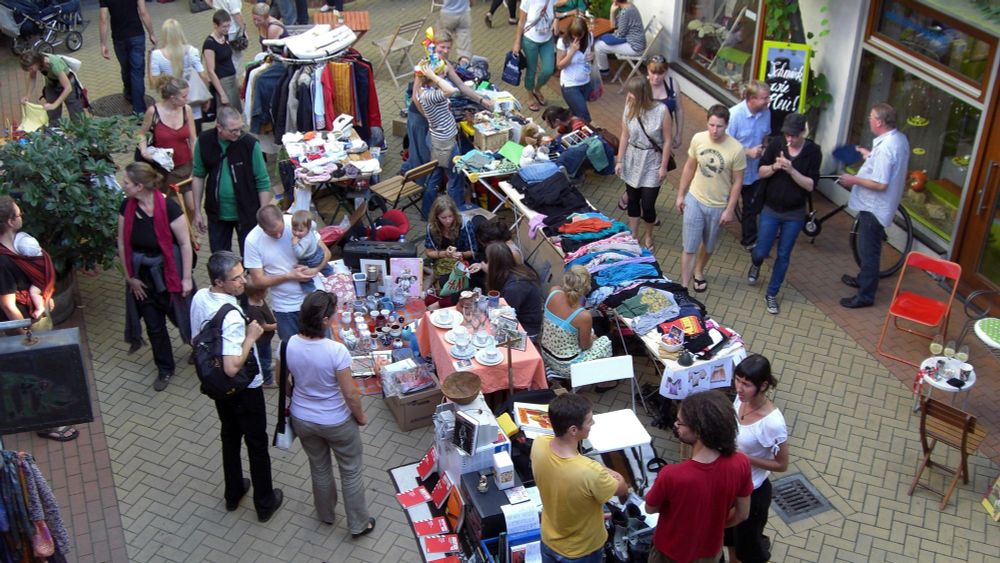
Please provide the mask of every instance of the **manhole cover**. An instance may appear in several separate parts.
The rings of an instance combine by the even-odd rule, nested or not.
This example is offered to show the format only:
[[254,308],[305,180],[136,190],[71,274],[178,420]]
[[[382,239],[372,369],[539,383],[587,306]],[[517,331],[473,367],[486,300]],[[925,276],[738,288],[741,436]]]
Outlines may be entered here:
[[789,524],[829,510],[832,506],[802,474],[793,474],[772,482],[772,507],[785,523]]
[[[94,116],[101,117],[109,117],[115,115],[132,115],[132,109],[131,102],[125,99],[123,95],[119,94],[111,94],[91,101],[91,111]],[[154,99],[147,95],[145,97],[146,105],[149,106],[154,103]]]

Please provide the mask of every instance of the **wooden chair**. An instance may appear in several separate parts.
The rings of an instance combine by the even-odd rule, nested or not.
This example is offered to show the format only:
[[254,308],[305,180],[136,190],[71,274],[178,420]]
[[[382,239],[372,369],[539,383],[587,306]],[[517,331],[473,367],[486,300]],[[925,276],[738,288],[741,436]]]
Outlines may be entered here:
[[[626,83],[632,76],[638,72],[640,67],[653,53],[657,48],[660,36],[664,33],[663,25],[657,20],[655,16],[651,16],[650,20],[647,24],[644,32],[646,39],[646,46],[642,53],[635,55],[613,54],[616,59],[624,63],[620,65],[611,82],[619,82],[622,86],[618,93],[624,92],[624,87]],[[621,73],[627,66],[631,70],[624,79],[620,78]]]
[[[894,328],[930,339],[935,336],[899,326],[898,319],[902,318],[907,321],[929,327],[938,327],[943,338],[946,334],[951,306],[954,299],[962,269],[959,264],[913,251],[908,254],[903,268],[899,276],[890,306],[887,312],[876,348],[879,354],[915,367],[919,367],[919,362],[897,356],[883,349],[883,344],[891,317]],[[901,291],[901,286],[907,272],[912,269],[918,270],[941,278],[950,285],[948,299],[944,301],[908,290]]]
[[200,249],[201,243],[200,233],[197,232],[193,224],[193,214],[194,210],[187,210],[185,202],[181,190],[190,186],[192,179],[188,178],[177,183],[169,185],[169,189],[175,193],[183,214],[187,223],[193,251],[196,252]]
[[[419,44],[418,35],[423,29],[426,18],[400,24],[396,29],[393,35],[384,37],[372,42],[378,49],[383,59],[377,65],[373,65],[373,70],[384,63],[396,87],[400,87],[398,80],[414,73],[414,62],[410,56],[410,49],[415,45]],[[401,53],[396,68],[408,62],[407,70],[398,74],[388,58],[395,53]]]
[[[939,509],[946,506],[960,478],[968,485],[968,457],[976,451],[986,435],[985,429],[977,425],[975,417],[961,410],[931,398],[923,400],[921,406],[920,434],[921,444],[924,454],[908,493],[911,497],[917,486],[921,487],[943,496]],[[929,485],[919,482],[924,469],[935,465],[954,476],[945,492],[936,490]],[[935,461],[931,459],[932,450],[939,442],[956,449],[960,454],[960,462],[955,469],[944,466],[942,461]]]
[[433,160],[408,171],[406,173],[389,178],[371,186],[371,190],[386,200],[395,209],[399,208],[400,201],[405,198],[409,201],[400,209],[404,210],[421,202],[424,187],[417,183],[418,180],[430,175],[437,166],[437,160]]

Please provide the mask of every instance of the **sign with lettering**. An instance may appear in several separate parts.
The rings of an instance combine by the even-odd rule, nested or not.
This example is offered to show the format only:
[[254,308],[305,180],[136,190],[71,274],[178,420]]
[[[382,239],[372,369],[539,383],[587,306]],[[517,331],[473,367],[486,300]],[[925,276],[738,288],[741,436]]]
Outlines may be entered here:
[[811,53],[809,45],[770,41],[764,41],[762,48],[761,65],[758,78],[770,85],[770,104],[772,132],[778,135],[785,117],[788,113],[804,111]]

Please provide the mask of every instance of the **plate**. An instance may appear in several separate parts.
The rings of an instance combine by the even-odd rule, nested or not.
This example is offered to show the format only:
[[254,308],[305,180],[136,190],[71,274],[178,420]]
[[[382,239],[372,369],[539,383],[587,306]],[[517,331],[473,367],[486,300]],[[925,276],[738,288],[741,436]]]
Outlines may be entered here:
[[475,348],[470,345],[465,353],[460,352],[458,346],[452,346],[449,350],[451,356],[457,359],[465,360],[473,358],[476,354]]
[[446,321],[442,320],[439,316],[439,313],[436,312],[431,314],[429,318],[431,322],[435,327],[445,329],[449,329],[455,326],[456,321],[459,317],[452,311],[450,318]]
[[454,329],[450,329],[452,330],[449,330],[445,333],[444,338],[447,343],[452,345],[456,344]]
[[486,353],[487,349],[480,349],[475,354],[475,359],[480,363],[485,366],[492,366],[500,364],[504,360],[503,353],[498,352],[493,360],[488,359]]
[[481,345],[477,344],[474,338],[471,339],[471,344],[478,349],[484,349],[490,346],[491,344],[495,344],[495,339],[492,335],[488,335],[486,342]]

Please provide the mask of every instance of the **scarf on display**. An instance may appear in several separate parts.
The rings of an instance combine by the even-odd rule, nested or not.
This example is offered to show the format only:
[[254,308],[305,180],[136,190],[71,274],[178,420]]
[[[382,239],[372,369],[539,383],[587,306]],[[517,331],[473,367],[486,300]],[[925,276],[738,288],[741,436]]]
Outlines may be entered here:
[[[3,245],[0,245],[0,254],[10,257],[18,268],[26,275],[32,285],[41,289],[43,298],[46,302],[53,296],[55,281],[55,269],[50,255],[43,249],[41,256],[25,256],[17,253]],[[32,303],[29,290],[17,290],[15,294],[17,302],[30,307]]]
[[[173,235],[167,215],[166,202],[165,196],[157,191],[153,191],[154,206],[153,213],[153,223],[154,231],[164,259],[164,275],[168,292],[173,293],[181,293],[182,285],[178,272],[177,265],[173,257]],[[126,260],[126,268],[129,279],[136,276],[131,258],[132,254],[131,236],[139,200],[129,197],[126,202],[123,235]]]

